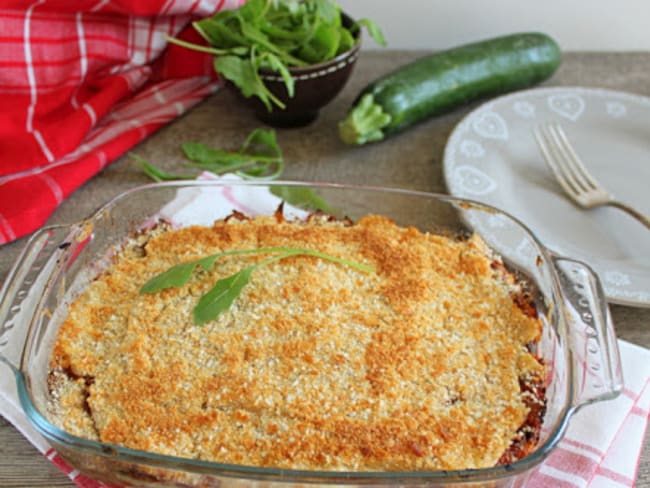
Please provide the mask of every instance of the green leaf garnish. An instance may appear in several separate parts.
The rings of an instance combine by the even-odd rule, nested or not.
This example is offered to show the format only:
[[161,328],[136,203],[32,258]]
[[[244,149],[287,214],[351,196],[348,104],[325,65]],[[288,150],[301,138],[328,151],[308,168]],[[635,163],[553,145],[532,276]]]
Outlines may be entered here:
[[311,256],[326,260],[364,272],[374,272],[375,267],[354,261],[341,258],[314,250],[290,247],[271,247],[245,250],[232,250],[214,254],[192,261],[176,265],[148,280],[139,290],[139,294],[154,293],[169,288],[179,287],[188,283],[192,274],[198,266],[208,271],[220,257],[241,254],[275,254],[274,256],[249,266],[227,277],[218,280],[210,290],[202,296],[193,311],[193,319],[195,324],[200,325],[216,318],[220,313],[229,308],[249,281],[254,270],[258,268],[279,260],[298,255]]
[[293,96],[293,79],[289,71],[289,67],[300,67],[327,61],[352,48],[355,42],[355,35],[364,27],[373,40],[382,46],[386,44],[379,25],[368,19],[361,19],[349,28],[342,24],[340,6],[333,0],[248,0],[245,4],[234,10],[220,11],[213,16],[193,23],[195,29],[210,46],[203,46],[172,38],[166,38],[171,42],[183,47],[215,55],[214,69],[222,76],[236,85],[245,97],[258,97],[270,112],[274,106],[284,108],[283,103],[269,91],[258,74],[260,68],[269,68],[280,73],[290,96]]
[[161,274],[157,275],[140,288],[140,293],[152,293],[161,290],[174,287],[180,287],[188,282],[197,265],[196,261],[187,263],[181,263],[170,268]]
[[249,177],[271,179],[277,178],[284,169],[284,160],[282,152],[277,141],[275,131],[262,129],[255,129],[248,136],[239,150],[233,152],[212,148],[198,142],[190,142],[182,144],[182,149],[186,157],[193,162],[191,166],[218,174],[223,174],[229,172],[234,172],[245,178]]
[[[254,178],[275,179],[281,174],[284,168],[284,157],[276,138],[276,132],[271,129],[255,129],[248,135],[240,148],[233,151],[228,151],[216,148],[212,148],[197,142],[189,142],[182,144],[181,148],[187,159],[191,161],[187,166],[193,168],[218,174],[233,172],[245,178]],[[161,181],[196,178],[197,174],[175,174],[167,172],[157,167],[135,154],[131,153],[131,157],[137,162],[142,171],[154,181]]]
[[201,259],[180,264],[173,266],[164,272],[155,276],[144,284],[140,289],[139,293],[153,293],[164,289],[183,286],[188,282],[192,274],[199,265],[207,272],[212,266],[218,257],[228,254],[232,254],[232,252],[213,255]]
[[332,207],[320,196],[316,192],[309,188],[286,185],[276,185],[268,187],[270,192],[284,201],[289,204],[300,208],[312,210],[320,210],[326,212],[332,212]]
[[[275,131],[258,128],[249,133],[239,149],[231,151],[210,147],[204,144],[196,142],[186,142],[180,146],[186,158],[191,161],[187,166],[217,174],[233,172],[246,179],[252,179],[261,178],[269,180],[278,178],[284,170],[284,157],[277,140]],[[282,185],[284,186],[270,186],[269,191],[291,205],[307,209],[316,210],[331,211],[331,206],[312,189]],[[163,181],[195,178],[198,174],[186,174],[170,173],[153,165],[134,153],[129,153],[146,175],[155,181]]]
[[249,283],[251,274],[259,265],[252,265],[226,278],[219,280],[211,290],[201,297],[197,305],[193,311],[193,319],[195,324],[199,325],[209,321],[216,317],[223,311],[230,307],[233,301],[238,297],[245,285]]
[[187,179],[194,179],[196,175],[173,174],[166,171],[153,165],[138,155],[133,153],[128,153],[136,162],[142,170],[148,177],[157,182],[170,180]]
[[248,135],[241,148],[240,151],[246,154],[254,154],[263,160],[263,156],[267,156],[270,161],[278,161],[282,160],[282,153],[278,144],[275,131],[273,130],[255,129]]
[[146,282],[140,289],[139,293],[151,293],[163,290],[169,288],[179,287],[185,285],[198,265],[206,271],[209,271],[217,259],[221,257],[236,255],[247,254],[274,253],[286,251],[285,247],[271,247],[246,250],[234,250],[213,254],[199,259],[178,264],[155,276]]
[[[357,21],[355,25],[363,26],[367,31],[368,33],[378,45],[383,46],[387,45],[382,31],[378,24],[371,20],[372,19],[364,18]],[[354,31],[354,27],[352,30]]]

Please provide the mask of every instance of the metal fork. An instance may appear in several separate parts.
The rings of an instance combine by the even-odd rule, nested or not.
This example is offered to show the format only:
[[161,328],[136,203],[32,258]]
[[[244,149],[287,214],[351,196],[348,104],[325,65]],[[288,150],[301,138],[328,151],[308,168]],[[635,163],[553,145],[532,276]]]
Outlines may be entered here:
[[557,123],[547,123],[537,126],[533,131],[538,145],[546,163],[569,198],[579,206],[586,209],[606,205],[613,206],[626,212],[650,229],[650,219],[635,209],[615,199],[588,171],[573,148],[561,126]]

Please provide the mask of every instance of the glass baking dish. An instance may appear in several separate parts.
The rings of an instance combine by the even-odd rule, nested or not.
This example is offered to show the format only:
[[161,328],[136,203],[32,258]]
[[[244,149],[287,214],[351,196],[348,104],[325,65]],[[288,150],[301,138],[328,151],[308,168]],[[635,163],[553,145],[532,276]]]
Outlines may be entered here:
[[[46,227],[32,235],[2,287],[0,299],[0,360],[13,369],[21,405],[30,422],[73,467],[112,486],[156,486],[193,487],[254,485],[285,487],[306,484],[354,486],[367,485],[490,486],[523,486],[533,470],[551,453],[561,439],[574,412],[585,405],[615,397],[622,389],[622,375],[613,325],[598,278],[587,265],[557,255],[545,248],[523,224],[502,211],[479,203],[441,195],[397,189],[291,182],[252,182],[223,180],[157,183],[136,188],[114,198],[86,220],[70,225]],[[289,202],[281,208],[287,218],[299,218],[318,207],[334,215],[356,219],[368,213],[384,214],[403,226],[411,225],[425,231],[456,235],[477,232],[493,250],[502,256],[507,267],[527,283],[545,328],[537,351],[547,366],[547,408],[538,445],[533,453],[511,464],[482,469],[450,471],[376,472],[305,471],[222,464],[155,454],[84,439],[66,433],[48,421],[48,360],[58,327],[72,298],[105,267],[121,244],[137,230],[162,218],[180,227],[194,223],[208,224],[237,210],[247,213],[273,214],[282,200]]]

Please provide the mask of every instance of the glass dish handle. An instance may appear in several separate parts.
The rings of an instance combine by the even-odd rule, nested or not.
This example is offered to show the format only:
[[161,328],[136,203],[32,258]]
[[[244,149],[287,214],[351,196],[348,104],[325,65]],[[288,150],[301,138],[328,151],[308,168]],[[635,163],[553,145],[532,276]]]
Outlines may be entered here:
[[611,316],[600,280],[592,269],[584,263],[563,257],[554,257],[554,263],[558,273],[565,301],[563,309],[568,330],[566,336],[569,341],[574,372],[573,379],[574,388],[572,402],[576,409],[594,402],[615,398],[623,389],[623,378],[618,346]]
[[0,361],[11,367],[14,371],[18,370],[28,332],[28,326],[31,321],[31,315],[36,308],[43,295],[48,282],[49,273],[44,272],[45,268],[55,266],[57,254],[62,252],[65,247],[62,243],[69,228],[62,226],[51,226],[34,233],[25,246],[8,274],[0,291]]

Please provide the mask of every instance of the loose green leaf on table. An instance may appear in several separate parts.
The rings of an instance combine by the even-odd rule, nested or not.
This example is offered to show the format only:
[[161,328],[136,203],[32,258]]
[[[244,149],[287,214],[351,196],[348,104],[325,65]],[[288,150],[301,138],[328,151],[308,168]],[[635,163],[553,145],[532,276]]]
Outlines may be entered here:
[[[247,137],[239,149],[231,151],[215,148],[196,142],[189,142],[182,144],[181,148],[187,159],[192,161],[185,166],[218,174],[233,172],[245,178],[254,178],[275,179],[281,174],[284,168],[284,158],[274,130],[255,129]],[[155,181],[161,181],[196,178],[197,174],[174,174],[157,167],[132,152],[131,157],[136,161],[145,174]]]
[[282,153],[277,140],[275,131],[272,130],[256,129],[249,134],[243,144],[240,150],[241,152],[259,155],[266,155],[273,158],[282,159]]
[[236,151],[232,152],[219,149],[211,148],[201,143],[189,142],[182,145],[182,149],[186,157],[193,162],[192,166],[218,174],[230,172],[237,172],[240,176],[271,179],[277,178],[284,169],[284,161],[282,152],[277,142],[275,130],[255,129],[248,136],[240,148]]
[[194,179],[196,175],[189,175],[173,174],[155,166],[148,162],[143,158],[131,152],[130,155],[138,164],[142,170],[148,177],[157,182],[164,181],[184,179]]
[[[181,148],[186,158],[191,161],[186,167],[209,171],[216,174],[234,172],[247,179],[261,179],[270,180],[278,178],[284,169],[284,158],[274,130],[254,129],[246,138],[238,150],[231,151],[210,147],[204,144],[196,142],[187,142],[182,144]],[[269,185],[269,191],[291,205],[310,210],[331,211],[331,208],[324,199],[311,189],[302,187],[285,185],[279,186]],[[197,174],[185,174],[171,173],[155,166],[136,154],[131,153],[131,157],[135,160],[144,173],[155,181],[164,181],[196,178]]]

